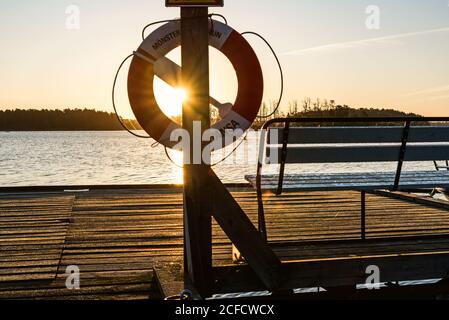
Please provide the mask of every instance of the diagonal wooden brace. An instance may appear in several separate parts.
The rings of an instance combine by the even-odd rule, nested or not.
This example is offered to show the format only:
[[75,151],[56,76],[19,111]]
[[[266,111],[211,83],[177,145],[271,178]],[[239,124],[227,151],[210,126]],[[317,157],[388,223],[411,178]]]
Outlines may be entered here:
[[211,168],[208,175],[210,185],[209,192],[213,204],[212,215],[229,238],[241,253],[249,265],[268,289],[273,290],[279,288],[282,284],[280,269],[281,267],[281,262],[272,250],[262,238],[254,225],[230,193],[215,174]]

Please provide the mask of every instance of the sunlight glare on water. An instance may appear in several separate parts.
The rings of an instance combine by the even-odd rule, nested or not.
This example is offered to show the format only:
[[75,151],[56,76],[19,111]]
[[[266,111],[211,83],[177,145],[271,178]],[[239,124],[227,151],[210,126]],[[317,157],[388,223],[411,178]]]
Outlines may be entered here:
[[[154,141],[150,139],[138,139],[123,131],[109,132],[79,132],[0,132],[0,180],[4,187],[11,186],[84,185],[149,184],[181,184],[183,180],[183,170],[169,161],[162,146],[151,147]],[[247,139],[234,155],[224,162],[213,168],[224,183],[245,183],[244,175],[255,174],[256,170],[258,143],[258,133],[250,132]],[[388,163],[362,164],[326,164],[288,165],[285,173],[306,172],[346,172],[395,171],[396,163]],[[406,163],[404,170],[434,170],[432,161],[423,163]],[[231,146],[214,154],[213,163],[218,162],[234,148]],[[176,164],[182,164],[182,153],[169,150],[169,154]],[[264,173],[277,173],[278,165],[264,166]]]

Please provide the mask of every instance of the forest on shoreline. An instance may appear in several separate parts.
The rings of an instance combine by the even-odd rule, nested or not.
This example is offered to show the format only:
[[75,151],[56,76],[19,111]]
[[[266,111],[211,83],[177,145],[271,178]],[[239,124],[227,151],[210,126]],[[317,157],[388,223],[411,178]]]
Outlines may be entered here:
[[[110,131],[123,130],[115,114],[91,109],[38,110],[34,109],[16,109],[14,110],[0,110],[0,131]],[[293,101],[288,104],[288,113],[283,113],[276,109],[277,104],[273,101],[269,103],[263,103],[260,111],[260,115],[264,119],[257,119],[252,126],[253,129],[259,129],[268,119],[280,117],[311,118],[325,118],[336,117],[340,118],[357,117],[422,117],[419,115],[411,113],[406,113],[390,108],[386,109],[368,108],[353,108],[346,105],[337,105],[332,101],[322,100],[311,101],[308,97],[302,101]],[[139,123],[135,120],[125,119],[121,118],[123,123],[131,130],[141,130]],[[212,122],[214,123],[219,120],[218,112],[211,112]],[[180,117],[174,120],[180,121]]]
[[[304,98],[302,101],[297,100],[289,101],[286,113],[276,110],[277,104],[276,100],[268,103],[263,103],[260,112],[261,119],[257,119],[253,125],[253,129],[260,129],[266,121],[273,118],[347,118],[370,118],[374,117],[378,118],[399,117],[422,117],[421,115],[413,113],[408,113],[397,110],[393,108],[374,108],[370,107],[360,108],[356,108],[345,105],[336,104],[333,100]],[[319,122],[321,123],[310,123],[296,124],[294,125],[315,126],[330,126],[335,125],[332,123]],[[349,123],[339,123],[339,125],[361,125],[361,123],[347,122]],[[382,125],[386,123],[363,123],[363,125]]]
[[[0,111],[0,131],[108,131],[123,130],[115,114],[91,109],[38,110],[33,109],[27,110],[20,109]],[[131,129],[141,129],[136,120],[122,119],[126,126]]]

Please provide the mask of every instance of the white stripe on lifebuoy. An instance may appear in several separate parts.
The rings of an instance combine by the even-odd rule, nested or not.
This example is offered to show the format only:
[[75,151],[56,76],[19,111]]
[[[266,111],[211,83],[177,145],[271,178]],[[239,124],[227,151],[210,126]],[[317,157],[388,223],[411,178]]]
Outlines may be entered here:
[[[128,77],[128,93],[131,106],[138,121],[142,127],[149,135],[162,144],[171,148],[176,145],[178,141],[170,141],[171,132],[181,127],[162,113],[155,99],[152,85],[155,74],[172,86],[177,86],[180,80],[180,67],[166,58],[166,54],[180,45],[181,39],[180,25],[178,21],[164,24],[148,36],[136,51],[132,60]],[[236,72],[239,86],[236,100],[231,109],[229,105],[222,105],[213,98],[210,99],[214,105],[220,108],[220,114],[225,117],[212,127],[222,132],[223,140],[223,147],[231,143],[228,130],[241,130],[241,134],[249,128],[257,115],[262,100],[263,90],[263,77],[259,62],[253,50],[244,38],[229,26],[218,21],[209,22],[210,29],[209,36],[209,44],[224,54],[232,63]]]
[[[221,49],[228,39],[230,35],[233,31],[233,29],[227,25],[222,23],[217,23],[214,21],[213,25],[213,29],[210,30],[209,44],[218,50],[222,50]],[[211,23],[210,25],[210,29],[212,27]]]
[[231,110],[224,119],[215,124],[213,127],[214,128],[222,132],[223,133],[227,130],[236,130],[240,129],[244,131],[245,131],[250,127],[252,123],[234,111]]

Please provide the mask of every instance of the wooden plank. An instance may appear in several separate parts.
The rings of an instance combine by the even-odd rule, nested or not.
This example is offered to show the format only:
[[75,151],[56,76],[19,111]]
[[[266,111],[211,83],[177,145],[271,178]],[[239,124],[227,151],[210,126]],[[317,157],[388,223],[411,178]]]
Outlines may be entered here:
[[74,296],[79,298],[77,299],[89,299],[89,296],[95,299],[98,294],[123,294],[125,293],[130,294],[134,292],[141,294],[146,291],[146,292],[150,292],[150,283],[140,283],[136,284],[124,285],[116,286],[118,285],[88,286],[81,286],[79,290],[70,290],[66,288],[34,290],[22,290],[6,291],[0,292],[0,299],[25,299],[23,298],[31,299],[52,297],[54,298],[59,297],[63,299],[67,296]]
[[[395,173],[357,173],[313,174],[288,174],[284,176],[284,182],[283,189],[291,191],[299,191],[303,190],[307,191],[334,190],[362,190],[391,189],[394,185]],[[426,171],[424,172],[403,172],[401,176],[400,185],[400,189],[418,188],[429,188],[449,186],[449,171]],[[262,175],[262,189],[274,191],[278,188],[279,175]],[[244,178],[255,187],[256,185],[256,175],[248,175]]]
[[153,272],[160,292],[163,299],[168,299],[177,297],[181,297],[180,296],[184,289],[184,281],[183,276],[182,265],[172,265],[168,267],[156,267]]
[[0,197],[0,251],[3,255],[0,259],[0,278],[2,282],[14,282],[18,283],[30,281],[34,283],[44,283],[52,280],[56,277],[66,235],[74,199],[74,195],[53,195],[41,195],[17,196],[7,195]]
[[[288,144],[326,144],[349,143],[400,143],[402,138],[403,131],[403,127],[397,126],[391,126],[365,127],[356,126],[352,127],[296,127],[290,128],[288,139]],[[416,126],[410,128],[409,139],[409,143],[424,142],[432,143],[439,142],[449,142],[449,126]],[[284,131],[283,128],[269,128],[267,144],[282,144]]]
[[429,196],[425,196],[419,195],[403,192],[398,191],[394,192],[386,190],[375,190],[370,193],[383,196],[407,201],[421,204],[433,207],[449,210],[449,202],[447,201],[436,199]]
[[[415,254],[397,254],[335,259],[297,261],[284,263],[282,267],[282,272],[288,280],[283,283],[282,289],[321,287],[327,288],[332,287],[351,286],[365,283],[368,276],[365,269],[372,264],[380,268],[380,282],[406,281],[443,278],[447,278],[447,266],[449,262],[449,251],[435,253]],[[225,266],[214,269],[217,280],[217,285],[220,293],[246,292],[263,290],[263,286],[249,267],[243,266]]]
[[[286,162],[290,164],[295,163],[340,163],[347,162],[351,163],[370,162],[381,162],[398,161],[399,157],[400,146],[384,145],[380,145],[366,146],[300,146],[288,147]],[[449,144],[441,144],[437,145],[408,145],[406,151],[404,161],[436,161],[449,159]],[[282,147],[267,147],[267,163],[272,164],[276,164],[280,163],[282,151]]]
[[[0,292],[4,292],[3,298],[14,297],[21,299],[116,299],[121,297],[125,299],[158,298],[155,287],[151,286],[152,268],[182,263],[182,218],[181,189],[175,192],[162,190],[155,193],[145,193],[115,190],[113,196],[107,192],[97,192],[77,195],[71,219],[66,221],[64,226],[69,226],[63,253],[56,279],[48,280],[55,273],[48,273],[46,268],[53,265],[52,259],[58,256],[61,247],[58,243],[46,244],[48,239],[27,241],[17,246],[12,236],[39,235],[46,238],[42,231],[48,223],[43,220],[24,225],[34,218],[32,213],[22,222],[2,224],[5,238],[4,245],[0,246],[0,273],[4,275],[0,284]],[[367,241],[362,244],[354,240],[360,236],[360,198],[357,192],[313,192],[287,193],[280,197],[267,196],[266,201],[269,238],[272,249],[283,261],[311,260],[340,257],[393,254],[410,252],[433,253],[441,251],[448,251],[449,209],[431,206],[393,198],[369,194],[366,199],[367,215]],[[212,229],[214,235],[213,250],[214,266],[222,266],[231,263],[231,242],[215,222]],[[250,221],[257,221],[257,204],[254,191],[250,189],[239,189],[233,195],[238,203],[246,212]],[[74,264],[80,266],[82,286],[89,288],[77,294],[65,289],[65,267]],[[24,197],[11,197],[8,206],[21,202]],[[168,210],[166,205],[170,203],[177,199],[173,209]],[[373,239],[373,237],[399,237],[398,239]],[[166,281],[168,288],[177,283]],[[45,200],[37,205],[45,209]],[[28,208],[20,207],[17,212],[24,212]],[[235,284],[239,279],[237,274],[232,280]],[[438,237],[427,238],[433,234],[442,234]],[[145,204],[151,208],[145,211]],[[267,286],[260,282],[263,289]]]

